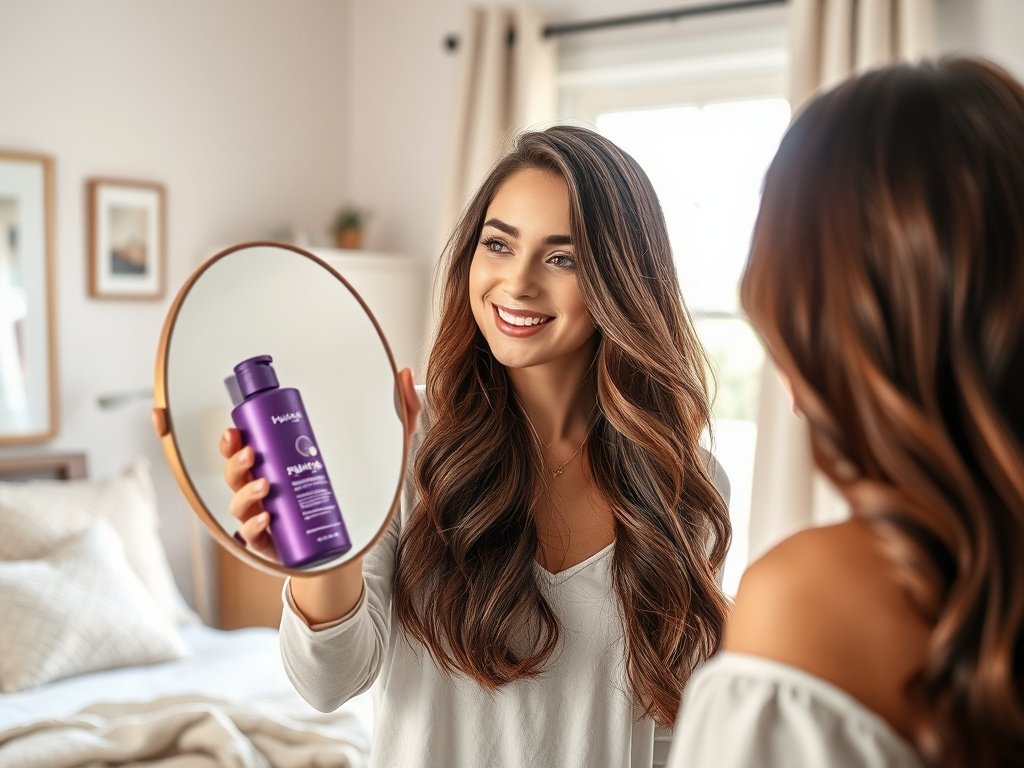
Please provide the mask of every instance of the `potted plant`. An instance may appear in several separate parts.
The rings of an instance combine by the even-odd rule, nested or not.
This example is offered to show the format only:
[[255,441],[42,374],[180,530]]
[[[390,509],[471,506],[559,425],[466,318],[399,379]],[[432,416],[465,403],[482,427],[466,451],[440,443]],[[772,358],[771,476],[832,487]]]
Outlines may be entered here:
[[336,214],[332,222],[331,230],[338,248],[358,249],[362,246],[363,233],[370,214],[365,210],[352,205],[344,205]]

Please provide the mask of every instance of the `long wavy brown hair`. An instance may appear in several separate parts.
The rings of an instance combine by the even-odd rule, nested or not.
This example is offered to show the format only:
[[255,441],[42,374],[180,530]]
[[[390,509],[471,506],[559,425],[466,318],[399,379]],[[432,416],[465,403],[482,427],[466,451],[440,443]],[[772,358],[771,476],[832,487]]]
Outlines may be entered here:
[[924,665],[907,690],[921,719],[913,740],[931,764],[946,766],[1024,765],[1024,643],[1021,636],[1024,619],[1024,88],[998,67],[978,60],[951,59],[936,63],[895,66],[861,76],[812,102],[791,126],[768,173],[748,266],[742,284],[742,302],[781,368],[791,377],[797,402],[809,421],[815,462],[850,499],[855,511],[873,523],[915,606],[933,625]]
[[425,646],[444,671],[468,675],[489,689],[540,674],[556,648],[561,628],[534,577],[538,537],[532,509],[541,489],[542,458],[504,367],[494,359],[470,312],[469,272],[488,206],[505,179],[526,168],[548,169],[562,177],[569,187],[571,230],[579,282],[600,337],[593,367],[599,410],[584,451],[597,487],[615,511],[615,544],[612,569],[625,633],[626,672],[632,696],[648,716],[671,725],[691,670],[717,650],[729,607],[715,580],[729,545],[731,530],[726,505],[713,485],[699,438],[711,426],[704,353],[682,300],[662,212],[648,178],[632,158],[598,134],[582,128],[556,127],[520,136],[511,152],[498,163],[461,216],[448,245],[437,332],[427,371],[427,400],[431,421],[414,464],[419,501],[400,542],[394,597],[395,610],[406,632]]

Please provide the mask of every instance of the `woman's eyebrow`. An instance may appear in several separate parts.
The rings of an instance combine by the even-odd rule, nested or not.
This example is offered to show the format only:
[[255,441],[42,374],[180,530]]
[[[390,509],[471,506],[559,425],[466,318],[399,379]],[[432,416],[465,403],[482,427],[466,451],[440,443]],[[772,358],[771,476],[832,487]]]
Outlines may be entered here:
[[495,218],[491,218],[485,222],[483,226],[486,227],[490,226],[503,232],[514,238],[518,238],[520,234],[519,230],[512,225]]
[[[505,233],[514,238],[519,238],[520,232],[516,227],[512,225],[495,218],[491,218],[484,223],[484,227],[493,227]],[[545,239],[545,243],[551,245],[572,245],[572,240],[570,235],[550,235]]]

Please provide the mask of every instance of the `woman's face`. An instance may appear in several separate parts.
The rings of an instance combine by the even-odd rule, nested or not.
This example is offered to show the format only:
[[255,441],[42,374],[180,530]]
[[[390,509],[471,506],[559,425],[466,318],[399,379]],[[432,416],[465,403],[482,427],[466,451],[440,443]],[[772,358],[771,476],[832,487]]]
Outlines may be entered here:
[[560,176],[547,170],[529,168],[512,175],[498,190],[486,212],[481,237],[471,264],[469,279],[470,300],[474,317],[496,360],[510,368],[526,368],[578,356],[591,358],[595,330],[578,283],[574,246],[571,241],[568,186]]

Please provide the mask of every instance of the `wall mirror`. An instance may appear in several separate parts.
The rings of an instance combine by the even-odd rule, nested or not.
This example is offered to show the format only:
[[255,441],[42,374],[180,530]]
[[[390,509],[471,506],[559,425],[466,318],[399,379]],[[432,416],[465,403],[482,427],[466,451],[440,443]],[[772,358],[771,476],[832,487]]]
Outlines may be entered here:
[[48,156],[0,151],[0,444],[39,442],[55,437],[58,430],[58,411],[53,308],[53,161]]
[[[396,398],[397,371],[392,354],[374,315],[344,277],[320,258],[297,247],[268,243],[250,243],[223,250],[203,264],[182,287],[171,307],[161,337],[156,366],[155,399],[158,427],[171,467],[190,504],[219,543],[245,561],[265,571],[290,574],[332,569],[367,550],[384,530],[398,504],[405,469],[406,443],[401,398]],[[324,464],[352,545],[348,553],[306,567],[289,567],[262,557],[236,541],[237,522],[228,511],[231,494],[223,478],[224,459],[219,454],[219,437],[232,423],[233,404],[226,385],[236,365],[245,360],[269,354],[280,386],[298,389],[316,440],[314,457]],[[309,443],[300,444],[308,455]]]

